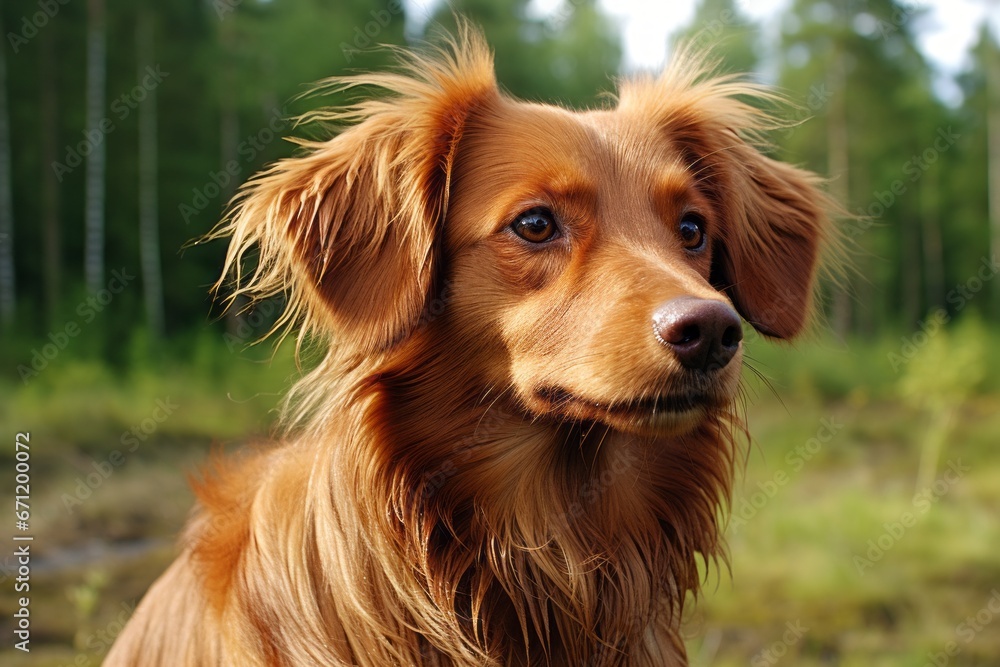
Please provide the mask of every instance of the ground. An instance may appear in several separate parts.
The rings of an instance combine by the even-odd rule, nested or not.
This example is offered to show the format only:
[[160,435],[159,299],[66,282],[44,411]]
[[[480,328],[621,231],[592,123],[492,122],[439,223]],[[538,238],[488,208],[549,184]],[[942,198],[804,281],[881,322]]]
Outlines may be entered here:
[[[817,340],[792,348],[750,340],[744,396],[752,437],[728,519],[729,562],[706,568],[706,589],[685,615],[693,666],[747,665],[942,667],[997,664],[1000,651],[1000,411],[999,361],[987,342],[996,334],[970,326],[916,347],[903,336],[876,342]],[[3,665],[43,667],[97,665],[148,585],[174,557],[174,539],[193,502],[185,479],[214,448],[232,449],[249,439],[267,436],[276,415],[274,409],[296,371],[288,352],[232,350],[211,343],[195,349],[187,363],[112,368],[96,362],[67,358],[28,383],[0,384],[0,424],[9,441],[17,431],[31,431],[31,545],[33,564],[30,582],[31,653],[17,651],[8,639],[0,650]],[[12,638],[18,594],[0,598],[0,635]],[[0,551],[4,591],[13,591],[12,548]],[[14,471],[14,442],[0,454],[4,469]],[[940,350],[980,350],[964,359]]]

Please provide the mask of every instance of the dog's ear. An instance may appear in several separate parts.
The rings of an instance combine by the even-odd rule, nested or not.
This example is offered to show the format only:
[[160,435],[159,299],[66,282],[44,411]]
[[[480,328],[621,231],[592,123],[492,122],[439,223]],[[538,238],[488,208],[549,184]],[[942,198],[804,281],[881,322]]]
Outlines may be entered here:
[[[363,355],[383,349],[404,337],[418,319],[432,285],[435,240],[447,208],[452,165],[465,121],[472,110],[497,95],[491,55],[480,36],[466,28],[457,41],[429,56],[408,55],[402,72],[353,76],[332,80],[328,85],[342,91],[360,86],[375,86],[387,93],[343,109],[313,113],[308,119],[351,126],[326,142],[299,141],[304,153],[278,162],[246,185],[215,236],[232,236],[226,269],[235,273],[236,292],[258,299],[285,292],[289,301],[280,324],[301,319],[304,331],[332,337]],[[242,275],[245,253],[257,247],[256,265],[247,277]]]
[[633,113],[653,124],[695,177],[697,185],[718,210],[718,229],[708,231],[713,243],[712,283],[729,296],[742,316],[759,332],[775,338],[791,338],[800,332],[808,321],[819,253],[827,233],[826,212],[831,206],[829,198],[820,190],[818,176],[768,158],[757,149],[760,132],[783,126],[761,108],[782,98],[767,89],[732,76],[711,77],[702,53],[682,49],[658,79],[640,78],[624,81],[619,88],[619,110]]
[[793,337],[803,329],[809,317],[820,249],[826,218],[826,195],[818,189],[818,176],[766,157],[751,146],[741,142],[720,156],[721,174],[717,183],[723,190],[717,194],[722,215],[720,234],[714,236],[712,283],[729,296],[740,313],[756,330],[767,336],[785,339]]

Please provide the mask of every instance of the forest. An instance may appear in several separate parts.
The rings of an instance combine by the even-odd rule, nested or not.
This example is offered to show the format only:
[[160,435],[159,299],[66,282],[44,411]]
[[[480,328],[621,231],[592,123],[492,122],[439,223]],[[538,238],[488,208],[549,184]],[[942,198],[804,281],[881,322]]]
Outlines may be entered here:
[[[36,529],[35,638],[31,654],[0,646],[4,665],[96,665],[149,583],[169,560],[192,498],[185,479],[217,447],[233,448],[272,433],[281,396],[299,374],[292,344],[264,340],[284,307],[280,298],[226,311],[210,293],[224,262],[225,242],[204,241],[243,182],[266,165],[296,150],[289,137],[321,137],[324,129],[295,123],[302,113],[350,100],[346,93],[315,92],[326,77],[392,66],[393,54],[379,44],[412,46],[454,28],[457,12],[481,26],[495,53],[498,80],[513,95],[579,109],[604,105],[626,68],[624,34],[597,0],[566,0],[542,14],[527,0],[449,0],[425,14],[403,0],[16,0],[0,5],[0,348],[0,432],[5,441],[26,430],[34,437],[32,524]],[[818,323],[808,340],[789,348],[748,336],[748,412],[752,441],[729,519],[730,568],[706,568],[707,588],[688,618],[692,665],[917,665],[995,664],[1000,658],[1000,620],[968,626],[1000,587],[1000,345],[1000,47],[996,30],[983,23],[950,90],[919,44],[931,11],[922,3],[903,0],[791,0],[772,26],[753,21],[736,0],[699,0],[693,20],[669,40],[712,51],[723,70],[778,87],[785,126],[767,136],[774,156],[819,172],[843,209],[838,220],[846,262],[821,285]],[[7,548],[0,552],[0,585],[10,588],[15,571]],[[12,637],[14,602],[4,593],[0,634]],[[0,452],[4,475],[14,467],[13,444]],[[894,527],[906,513],[915,519],[899,536]]]
[[[352,1],[139,2],[42,0],[3,4],[5,34],[0,212],[0,304],[4,333],[26,344],[80,317],[78,305],[107,286],[113,269],[134,277],[115,299],[114,315],[94,318],[74,341],[74,347],[120,362],[124,341],[139,335],[173,338],[204,322],[206,285],[217,279],[223,244],[186,247],[216,224],[236,188],[260,167],[292,151],[293,119],[304,111],[343,100],[303,96],[315,82],[338,73],[386,66],[392,57],[374,45],[416,42],[453,19],[451,9],[440,7],[433,16],[407,20],[405,4]],[[795,2],[781,22],[780,44],[764,50],[759,30],[732,3],[705,0],[687,31],[672,37],[715,50],[727,70],[750,73],[779,86],[789,99],[789,127],[770,138],[783,157],[829,176],[831,190],[853,217],[841,223],[851,242],[854,272],[825,298],[828,320],[837,335],[873,335],[888,328],[910,331],[940,307],[950,318],[970,304],[978,314],[995,318],[1000,310],[1000,286],[987,278],[977,290],[977,272],[995,273],[988,257],[1000,247],[1000,214],[987,195],[998,168],[989,169],[988,126],[999,122],[987,99],[998,88],[995,41],[984,25],[960,79],[961,105],[947,104],[934,94],[934,69],[916,45],[922,11],[918,5],[883,2]],[[482,25],[497,55],[499,81],[514,95],[577,107],[598,104],[622,68],[622,37],[591,0],[568,2],[551,17],[533,17],[525,2],[466,0],[450,6]]]

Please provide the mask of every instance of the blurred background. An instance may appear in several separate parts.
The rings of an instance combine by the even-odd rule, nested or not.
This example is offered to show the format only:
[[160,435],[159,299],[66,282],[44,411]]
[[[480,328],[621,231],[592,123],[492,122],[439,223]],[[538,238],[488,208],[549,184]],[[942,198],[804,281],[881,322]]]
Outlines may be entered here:
[[706,589],[687,617],[692,665],[1000,665],[1000,60],[1000,4],[965,0],[915,2],[826,0],[640,2],[455,0],[448,6],[429,0],[5,0],[0,13],[0,329],[0,431],[4,502],[13,502],[16,432],[30,432],[31,653],[13,649],[16,564],[11,541],[0,552],[0,661],[5,665],[97,665],[146,588],[174,556],[174,539],[192,503],[185,478],[216,447],[231,449],[272,432],[276,404],[298,373],[289,345],[250,344],[266,333],[283,306],[273,300],[241,315],[223,314],[209,299],[226,244],[185,245],[213,227],[238,185],[265,164],[291,152],[292,116],[338,98],[295,100],[313,81],[347,71],[384,67],[391,61],[374,43],[413,44],[460,10],[486,29],[503,86],[519,96],[577,107],[598,104],[619,73],[658,66],[681,37],[715,50],[724,69],[777,85],[787,94],[789,127],[771,136],[776,156],[828,175],[830,189],[856,218],[841,222],[856,269],[822,290],[821,321],[812,337],[791,347],[748,338],[747,409],[753,439],[730,518],[731,567],[708,568]]

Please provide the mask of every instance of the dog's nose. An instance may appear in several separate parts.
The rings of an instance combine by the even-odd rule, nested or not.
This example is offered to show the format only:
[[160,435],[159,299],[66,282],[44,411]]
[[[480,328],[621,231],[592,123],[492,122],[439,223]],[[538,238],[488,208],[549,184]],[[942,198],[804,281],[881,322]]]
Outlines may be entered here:
[[683,367],[695,370],[717,370],[726,366],[735,354],[743,337],[740,318],[733,308],[723,302],[693,297],[679,297],[666,302],[659,306],[653,316],[653,329],[658,340],[672,350]]

